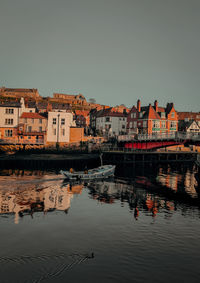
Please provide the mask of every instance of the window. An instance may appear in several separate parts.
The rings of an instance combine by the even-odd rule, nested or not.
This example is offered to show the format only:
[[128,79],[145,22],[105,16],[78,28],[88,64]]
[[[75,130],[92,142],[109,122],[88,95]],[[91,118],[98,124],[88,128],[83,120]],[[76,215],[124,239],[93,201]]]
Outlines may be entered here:
[[130,122],[129,127],[132,128],[132,122]]
[[166,122],[164,121],[161,122],[161,127],[164,128],[166,128]]
[[62,129],[62,134],[64,137],[65,133],[65,129]]
[[53,132],[54,135],[56,135],[56,129],[54,129]]
[[136,113],[131,113],[131,118],[136,118]]
[[42,124],[42,119],[39,119],[39,123]]
[[31,139],[31,136],[28,136],[28,139]]
[[40,125],[39,129],[39,132],[42,132],[42,127]]
[[32,126],[28,126],[28,132],[31,132],[32,130]]
[[30,113],[32,113],[32,110],[30,110]]
[[171,114],[172,119],[173,118],[175,117],[175,113],[173,111]]
[[32,123],[34,123],[34,119],[32,119]]
[[166,117],[164,112],[161,112],[161,118],[165,118]]
[[13,125],[13,119],[5,119],[5,124],[8,125]]
[[125,129],[125,125],[122,125],[122,129]]
[[106,122],[110,122],[110,117],[106,117]]
[[133,129],[134,128],[137,128],[137,122],[135,120],[134,125]]
[[5,137],[12,137],[13,133],[13,131],[11,130],[5,130]]
[[173,122],[173,120],[170,124],[170,128],[176,128],[176,122]]
[[143,127],[147,127],[147,121],[143,121]]
[[27,118],[26,119],[25,117],[24,122],[27,123]]
[[159,129],[160,127],[160,122],[158,121],[153,121],[153,128]]
[[5,111],[6,114],[13,114],[14,113],[14,109],[6,108]]
[[141,113],[143,112],[139,113],[139,118],[142,118],[143,117],[143,113]]
[[56,123],[56,118],[53,118],[53,125],[57,124]]
[[65,125],[65,119],[63,117],[61,120],[61,125]]

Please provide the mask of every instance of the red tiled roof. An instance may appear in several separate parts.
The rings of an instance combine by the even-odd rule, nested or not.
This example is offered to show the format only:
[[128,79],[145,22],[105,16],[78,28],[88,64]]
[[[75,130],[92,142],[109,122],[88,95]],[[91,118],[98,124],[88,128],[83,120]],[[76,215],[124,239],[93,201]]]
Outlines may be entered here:
[[160,116],[154,109],[151,105],[149,105],[147,110],[144,116],[146,117],[144,118],[153,119],[160,119]]
[[82,110],[75,110],[75,114],[78,116],[84,116],[84,117],[88,116],[90,111]]
[[20,118],[24,118],[39,119],[46,119],[46,118],[37,113],[29,112],[23,112]]
[[200,112],[178,112],[178,120],[185,120],[186,118],[194,120],[200,120]]
[[158,111],[156,112],[165,112],[166,111],[164,107],[158,107]]

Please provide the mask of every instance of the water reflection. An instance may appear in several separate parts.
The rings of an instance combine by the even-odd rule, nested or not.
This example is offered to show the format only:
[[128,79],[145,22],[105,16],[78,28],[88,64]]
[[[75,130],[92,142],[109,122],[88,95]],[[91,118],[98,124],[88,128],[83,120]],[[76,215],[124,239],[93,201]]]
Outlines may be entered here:
[[[70,207],[70,203],[72,198],[74,194],[80,194],[83,188],[83,184],[77,184],[73,186],[69,184],[63,184],[63,180],[52,180],[50,179],[45,180],[45,177],[49,178],[49,176],[45,176],[42,180],[40,179],[23,179],[23,181],[12,180],[5,182],[5,178],[1,176],[0,191],[0,214],[15,214],[15,223],[17,224],[19,221],[19,217],[22,217],[26,215],[30,215],[33,219],[35,212],[42,212],[45,214],[52,211],[57,210],[63,211],[67,214]],[[27,175],[27,172],[24,173]]]
[[73,184],[65,183],[61,176],[41,171],[15,170],[7,170],[1,171],[0,182],[0,215],[15,214],[15,224],[19,223],[19,218],[28,215],[33,218],[35,212],[43,212],[43,214],[56,210],[68,213],[72,199],[74,194],[81,194],[84,186],[88,187],[88,191],[91,198],[101,203],[113,204],[117,201],[120,201],[122,207],[127,202],[136,220],[140,217],[140,211],[145,211],[154,218],[159,213],[163,211],[167,213],[177,210],[177,204],[185,204],[184,209],[191,209],[191,205],[199,207],[200,202],[198,178],[195,177],[199,174],[195,165],[172,168],[174,167],[168,165],[149,168],[127,168],[124,172],[122,167],[118,172],[118,176],[113,180],[84,184],[82,183]]
[[[79,183],[70,184],[63,181],[62,176],[52,172],[19,170],[13,171],[1,171],[0,182],[0,212],[1,234],[0,247],[1,251],[0,262],[0,270],[1,282],[7,283],[24,282],[94,282],[131,282],[134,275],[135,282],[145,282],[150,278],[156,282],[180,281],[191,282],[197,282],[200,275],[198,270],[200,221],[198,172],[195,166],[165,166],[117,168],[116,177],[112,180],[107,180],[85,184]],[[20,225],[12,225],[13,218]],[[67,218],[65,213],[69,211]]]

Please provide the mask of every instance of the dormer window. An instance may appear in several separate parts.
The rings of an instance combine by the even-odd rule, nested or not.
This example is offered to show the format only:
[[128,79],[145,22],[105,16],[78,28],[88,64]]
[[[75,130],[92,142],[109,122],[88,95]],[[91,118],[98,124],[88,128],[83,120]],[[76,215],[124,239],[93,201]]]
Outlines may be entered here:
[[139,114],[139,118],[142,118],[143,117],[143,113],[141,111]]
[[131,118],[136,118],[136,113],[131,113]]
[[172,119],[173,118],[175,117],[175,113],[173,111],[171,114]]
[[166,116],[164,112],[161,112],[161,118],[165,118]]

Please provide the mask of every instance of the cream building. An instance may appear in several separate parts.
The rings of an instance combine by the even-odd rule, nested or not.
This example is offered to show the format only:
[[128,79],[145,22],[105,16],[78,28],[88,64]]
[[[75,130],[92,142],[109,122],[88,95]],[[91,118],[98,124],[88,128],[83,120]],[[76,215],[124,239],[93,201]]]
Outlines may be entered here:
[[70,140],[70,127],[74,126],[73,117],[73,116],[71,112],[64,112],[58,111],[60,112],[48,112],[48,116],[47,133],[47,143],[68,143]]
[[30,112],[30,110],[33,111],[33,109],[30,109],[25,107],[24,98],[21,98],[19,102],[14,101],[6,102],[2,104],[0,104],[0,139],[11,139],[15,137],[16,133],[15,129],[16,129],[19,123],[19,121],[20,117],[23,112]]

